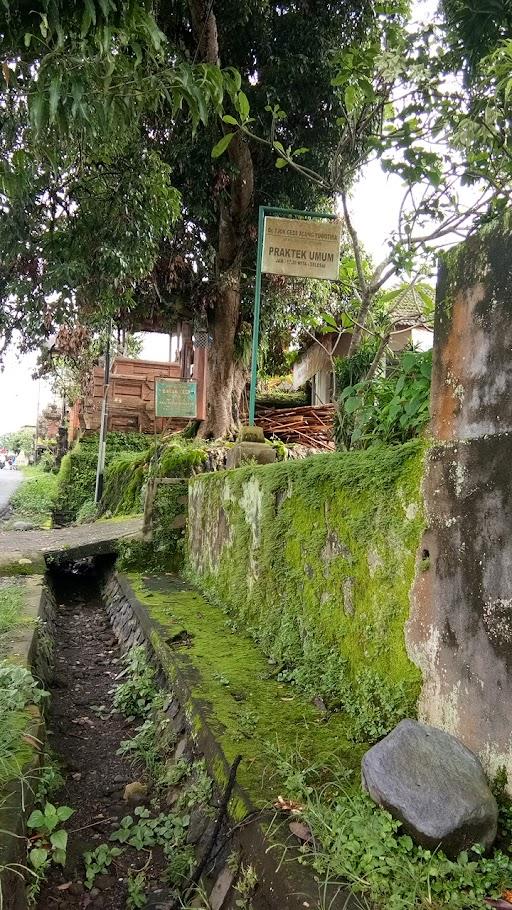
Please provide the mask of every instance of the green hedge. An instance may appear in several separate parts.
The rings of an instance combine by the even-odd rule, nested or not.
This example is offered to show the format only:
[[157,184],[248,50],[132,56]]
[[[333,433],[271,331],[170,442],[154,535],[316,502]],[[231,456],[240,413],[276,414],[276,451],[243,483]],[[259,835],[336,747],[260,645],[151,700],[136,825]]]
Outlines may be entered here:
[[[94,498],[99,439],[98,434],[91,434],[83,437],[63,458],[57,480],[57,501],[56,510],[60,523],[67,523],[75,521],[81,508],[87,502]],[[151,438],[144,434],[111,432],[107,434],[106,445],[106,469],[114,457],[125,452],[140,452],[148,449]]]
[[392,727],[402,716],[414,713],[421,676],[406,654],[403,628],[409,612],[409,594],[414,575],[416,554],[424,524],[420,487],[425,445],[415,441],[398,447],[375,446],[368,451],[320,456],[263,467],[250,467],[193,478],[190,487],[188,560],[191,579],[231,613],[235,621],[259,642],[283,680],[290,680],[310,696],[321,696],[329,707],[343,710],[351,717],[354,738],[374,740]]

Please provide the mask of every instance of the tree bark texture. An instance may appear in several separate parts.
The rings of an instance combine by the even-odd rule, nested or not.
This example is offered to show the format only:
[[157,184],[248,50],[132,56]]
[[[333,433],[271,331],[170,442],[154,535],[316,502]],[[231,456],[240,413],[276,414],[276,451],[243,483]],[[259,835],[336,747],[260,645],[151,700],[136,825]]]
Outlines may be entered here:
[[[246,239],[247,219],[250,214],[253,200],[254,176],[252,157],[248,144],[239,133],[231,142],[228,151],[232,172],[230,187],[220,202],[216,267],[216,290],[215,301],[209,319],[212,341],[208,357],[207,416],[200,429],[200,436],[207,438],[215,438],[231,434],[235,431],[238,417],[238,402],[233,400],[240,392],[237,380],[240,366],[236,363],[235,342],[240,316],[242,256]],[[220,65],[219,41],[213,3],[208,0],[190,0],[191,17],[201,61]]]

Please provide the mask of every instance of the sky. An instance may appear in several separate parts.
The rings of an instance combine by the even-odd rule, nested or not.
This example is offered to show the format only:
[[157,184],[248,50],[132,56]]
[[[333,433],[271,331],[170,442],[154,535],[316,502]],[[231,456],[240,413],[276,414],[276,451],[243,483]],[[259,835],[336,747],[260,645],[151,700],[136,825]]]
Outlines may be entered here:
[[[383,174],[377,162],[373,162],[365,169],[352,194],[352,207],[355,226],[367,251],[377,263],[386,253],[384,241],[397,222],[397,217],[402,195],[399,178]],[[14,348],[7,355],[3,369],[0,373],[0,432],[10,432],[26,424],[35,426],[38,406],[42,408],[54,398],[48,381],[33,379],[37,358],[36,354],[19,355]],[[142,356],[148,359],[166,360],[168,355],[168,336],[145,335]],[[436,8],[438,0],[417,0],[414,4],[415,18],[423,18]]]

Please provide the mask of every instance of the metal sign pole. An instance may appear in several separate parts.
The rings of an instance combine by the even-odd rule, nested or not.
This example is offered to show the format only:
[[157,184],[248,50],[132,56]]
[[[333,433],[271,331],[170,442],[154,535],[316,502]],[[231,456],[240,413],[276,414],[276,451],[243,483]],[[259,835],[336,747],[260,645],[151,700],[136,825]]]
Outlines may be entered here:
[[251,377],[249,407],[249,425],[254,426],[255,416],[258,364],[259,335],[261,304],[261,283],[265,220],[266,214],[292,216],[314,219],[326,219],[332,221],[338,220],[336,214],[267,206],[260,206],[258,218],[258,237],[254,305],[252,344]]

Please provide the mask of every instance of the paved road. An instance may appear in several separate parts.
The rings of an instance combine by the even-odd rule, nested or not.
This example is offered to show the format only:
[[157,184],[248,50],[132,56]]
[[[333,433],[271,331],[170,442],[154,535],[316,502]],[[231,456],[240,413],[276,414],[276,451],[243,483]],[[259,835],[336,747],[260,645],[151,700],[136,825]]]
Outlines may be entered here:
[[107,553],[115,551],[116,542],[122,538],[131,537],[138,534],[142,530],[143,516],[129,519],[103,521],[60,529],[25,531],[0,531],[0,570],[4,567],[28,558],[34,562],[40,562],[46,555],[62,553],[74,559],[101,553]]
[[0,472],[0,514],[4,510],[15,490],[19,485],[23,478],[21,472],[8,470],[4,467]]

